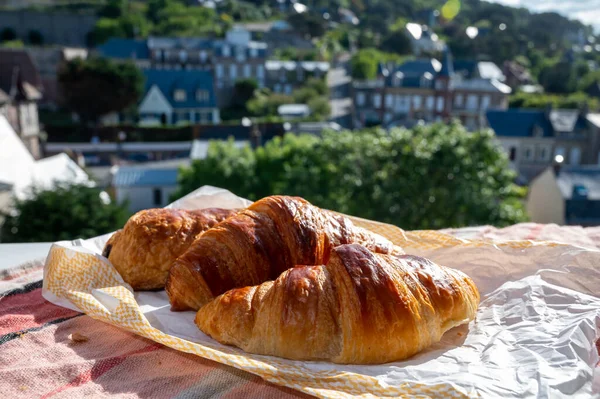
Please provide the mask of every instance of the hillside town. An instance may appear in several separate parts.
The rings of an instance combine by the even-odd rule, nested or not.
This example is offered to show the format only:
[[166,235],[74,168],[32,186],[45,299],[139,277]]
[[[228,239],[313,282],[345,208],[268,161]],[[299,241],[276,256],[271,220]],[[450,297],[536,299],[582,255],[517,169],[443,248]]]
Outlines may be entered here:
[[[325,132],[368,129],[415,129],[422,125],[460,123],[469,133],[491,129],[516,175],[515,184],[531,189],[525,201],[531,221],[590,225],[599,220],[596,176],[600,176],[600,115],[598,107],[600,80],[589,83],[584,99],[566,104],[546,93],[542,77],[534,78],[531,63],[523,58],[484,57],[484,53],[465,58],[442,32],[450,25],[437,10],[423,10],[415,20],[402,19],[391,38],[380,43],[382,49],[391,45],[406,48],[399,57],[380,57],[381,51],[363,48],[351,34],[345,47],[329,45],[327,32],[351,32],[363,22],[349,9],[310,9],[298,2],[280,2],[279,19],[251,21],[245,16],[217,34],[208,30],[204,34],[162,35],[151,32],[100,36],[102,23],[127,17],[126,2],[112,1],[98,11],[83,13],[61,9],[6,8],[0,11],[0,107],[2,151],[12,156],[0,159],[3,178],[0,182],[5,197],[21,194],[23,183],[41,179],[47,187],[53,180],[84,181],[108,191],[119,202],[127,200],[129,212],[167,205],[178,184],[179,170],[207,157],[210,140],[233,140],[237,148],[259,148],[277,136],[303,133],[319,137]],[[556,64],[584,65],[590,75],[598,71],[598,62],[587,54],[597,54],[600,46],[580,28],[569,31],[568,46]],[[129,68],[131,88],[96,84],[84,74],[75,76],[75,68],[84,68],[87,63],[98,63],[98,69]],[[507,30],[504,22],[497,27],[467,26],[466,35],[474,40]],[[540,204],[539,187],[556,192],[556,206],[545,207]],[[312,33],[309,21],[296,22],[308,15],[319,17],[326,32]],[[193,12],[227,13],[212,4],[187,6]],[[24,163],[26,178],[7,172]],[[43,162],[57,165],[43,173],[35,172]],[[140,92],[134,92],[133,81],[139,83]],[[22,154],[18,164],[14,154]]]

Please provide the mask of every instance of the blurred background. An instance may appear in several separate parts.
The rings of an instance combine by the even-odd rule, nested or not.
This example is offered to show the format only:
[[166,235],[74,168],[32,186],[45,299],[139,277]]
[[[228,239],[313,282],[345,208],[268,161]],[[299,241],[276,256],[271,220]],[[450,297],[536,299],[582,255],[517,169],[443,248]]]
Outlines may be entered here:
[[0,242],[47,242],[100,235],[120,228],[131,214],[142,209],[163,206],[203,185],[214,185],[253,200],[272,194],[300,195],[319,206],[412,229],[433,229],[484,225],[507,226],[526,221],[587,226],[600,225],[600,1],[450,0],[147,0],[0,0]]

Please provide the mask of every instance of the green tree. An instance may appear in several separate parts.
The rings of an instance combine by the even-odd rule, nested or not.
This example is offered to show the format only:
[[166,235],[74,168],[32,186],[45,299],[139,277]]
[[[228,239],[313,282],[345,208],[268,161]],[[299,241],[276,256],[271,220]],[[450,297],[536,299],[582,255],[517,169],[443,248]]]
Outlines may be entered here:
[[111,38],[125,38],[126,36],[125,32],[123,27],[118,19],[104,18],[99,18],[91,32],[91,39],[94,45],[99,45],[107,41]]
[[305,12],[303,13],[294,13],[288,17],[288,22],[293,26],[294,30],[304,36],[315,38],[323,36],[326,31],[326,22],[319,13]]
[[401,129],[346,132],[324,132],[322,139],[311,135],[287,135],[282,138],[276,138],[255,150],[246,147],[238,150],[232,143],[220,142],[210,143],[207,159],[195,162],[180,174],[180,185],[175,197],[181,196],[203,185],[215,185],[229,189],[239,195],[254,200],[273,194],[300,195],[318,206],[357,216],[394,224],[407,229],[454,227],[481,224],[506,225],[526,220],[523,202],[525,191],[513,184],[515,173],[510,169],[506,155],[495,142],[492,131],[468,133],[460,124],[419,126],[411,130]]
[[125,0],[108,0],[103,7],[99,10],[98,14],[100,17],[111,18],[117,18],[121,17],[124,13],[125,7]]
[[75,59],[65,64],[59,71],[58,78],[61,91],[67,108],[75,112],[81,117],[83,122],[96,122],[102,116],[114,112],[121,112],[138,101],[143,91],[143,74],[132,62],[118,63],[102,58],[91,58],[87,60]]
[[307,103],[311,113],[311,119],[318,120],[325,120],[330,117],[331,111],[329,101],[327,97],[320,96],[310,99]]
[[576,80],[577,79],[575,70],[569,62],[559,62],[559,63],[547,65],[540,71],[539,81],[546,91],[552,93],[571,93],[575,91],[577,85]]
[[100,189],[80,185],[61,185],[51,190],[33,190],[31,197],[24,200],[16,200],[13,213],[6,215],[0,230],[0,242],[51,242],[59,240],[71,240],[77,238],[88,238],[111,232],[123,226],[127,219],[128,213],[124,206],[106,200],[110,200],[107,193],[101,194]]
[[252,79],[241,79],[237,80],[234,86],[234,94],[233,98],[234,106],[246,108],[246,103],[253,97],[255,92],[258,88],[258,84],[256,80]]
[[412,48],[410,40],[406,34],[403,30],[397,30],[399,31],[392,32],[384,38],[381,44],[381,49],[387,52],[394,53],[401,55],[412,54]]

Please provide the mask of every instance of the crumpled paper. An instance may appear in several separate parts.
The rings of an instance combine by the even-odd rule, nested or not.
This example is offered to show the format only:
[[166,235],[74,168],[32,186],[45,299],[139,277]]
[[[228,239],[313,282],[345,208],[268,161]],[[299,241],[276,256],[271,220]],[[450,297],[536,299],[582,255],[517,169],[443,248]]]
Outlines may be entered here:
[[[322,397],[369,396],[415,396],[451,398],[457,397],[548,398],[564,397],[587,398],[594,395],[592,384],[599,357],[594,344],[600,333],[600,252],[554,243],[496,242],[456,240],[450,245],[435,236],[436,232],[408,232],[402,244],[406,252],[428,257],[438,263],[461,270],[473,278],[481,293],[482,299],[476,320],[447,332],[441,342],[405,361],[379,365],[339,365],[326,362],[303,362],[249,354],[239,349],[221,345],[197,329],[193,322],[195,312],[170,312],[166,292],[139,292],[133,295],[149,326],[150,333],[136,332],[178,349],[193,352],[257,374],[268,380]],[[250,202],[221,189],[204,187],[170,205],[174,208],[195,209],[210,207],[236,208],[248,206]],[[100,280],[90,283],[89,292],[95,300],[85,302],[103,309],[104,317],[89,311],[92,315],[131,330],[132,326],[119,320],[122,299],[113,293],[113,287],[103,287]],[[75,259],[75,254],[83,254],[111,272],[116,271],[100,253],[110,234],[93,239],[57,243],[54,255],[64,252]],[[50,289],[45,279],[56,279],[49,264],[53,253],[52,249],[45,271],[44,297],[55,304],[79,310],[72,300],[85,294],[85,289],[71,287],[66,294],[56,289]],[[179,340],[165,341],[152,334],[152,329],[190,342],[200,353],[178,344]],[[130,290],[129,286],[117,275],[120,284]],[[248,365],[243,360],[253,360],[257,364]],[[212,349],[223,356],[212,357]]]

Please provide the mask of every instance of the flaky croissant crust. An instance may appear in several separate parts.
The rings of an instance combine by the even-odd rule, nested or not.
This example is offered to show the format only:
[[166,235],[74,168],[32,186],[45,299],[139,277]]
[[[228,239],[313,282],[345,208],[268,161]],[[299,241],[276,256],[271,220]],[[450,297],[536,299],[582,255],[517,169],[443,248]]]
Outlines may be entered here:
[[325,360],[337,363],[372,364],[402,360],[439,341],[444,333],[451,328],[474,319],[479,301],[479,293],[472,280],[459,271],[437,265],[427,259],[415,256],[375,254],[362,246],[354,244],[335,248],[327,266],[300,266],[287,270],[276,279],[259,285],[230,290],[212,301],[198,311],[195,321],[201,330],[221,343],[235,345],[248,352],[300,360]]
[[396,250],[391,242],[376,234],[355,226],[348,218],[317,208],[302,198],[285,196],[270,196],[260,200],[206,232],[176,261],[169,274],[166,289],[173,310],[196,310],[216,296],[234,288],[254,285],[277,278],[282,272],[298,264],[315,265],[326,263],[333,248],[342,244],[359,243],[376,252],[390,253]]
[[202,233],[238,211],[215,208],[209,208],[200,210],[189,211],[170,209],[150,209],[141,211],[133,215],[125,225],[123,229],[116,232],[105,245],[103,255],[109,259],[127,283],[131,285],[134,290],[148,290],[164,288],[169,269],[175,261],[192,243]]

